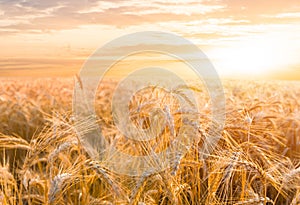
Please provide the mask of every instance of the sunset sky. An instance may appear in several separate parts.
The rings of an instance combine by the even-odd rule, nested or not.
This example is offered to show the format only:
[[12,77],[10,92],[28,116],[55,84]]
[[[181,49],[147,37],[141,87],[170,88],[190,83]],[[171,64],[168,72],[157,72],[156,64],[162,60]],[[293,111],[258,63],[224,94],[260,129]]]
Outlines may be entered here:
[[[300,0],[167,0],[142,0],[134,1],[112,0],[16,0],[0,0],[0,36],[1,40],[0,59],[0,76],[22,76],[35,75],[47,76],[55,75],[60,76],[73,75],[79,71],[84,61],[99,47],[105,43],[117,37],[137,31],[160,31],[171,32],[184,37],[200,47],[211,60],[219,74],[226,77],[257,77],[266,76],[279,79],[300,79]],[[180,45],[173,48],[180,50]]]

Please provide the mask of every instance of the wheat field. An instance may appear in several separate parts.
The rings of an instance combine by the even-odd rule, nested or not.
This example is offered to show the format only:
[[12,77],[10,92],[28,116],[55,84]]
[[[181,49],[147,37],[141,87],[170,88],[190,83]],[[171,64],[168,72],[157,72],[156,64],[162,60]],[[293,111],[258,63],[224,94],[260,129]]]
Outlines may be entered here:
[[[118,174],[107,168],[103,162],[89,157],[78,136],[75,127],[79,125],[72,114],[72,99],[75,79],[60,78],[54,79],[2,79],[0,86],[0,146],[1,150],[0,179],[0,204],[130,204],[134,205],[151,204],[289,204],[300,205],[300,82],[264,81],[223,81],[226,100],[226,119],[221,139],[208,157],[202,158],[200,153],[201,141],[196,141],[175,166],[156,173],[147,174],[137,177]],[[163,129],[161,138],[144,143],[133,143],[120,134],[114,125],[110,112],[110,104],[115,82],[107,80],[100,88],[97,95],[95,108],[105,136],[116,147],[126,153],[134,155],[145,155],[154,145],[157,152],[165,149],[176,135],[180,126],[180,118],[176,113],[177,105],[175,100],[169,97],[162,101],[160,95],[162,91],[152,89],[151,97],[143,93],[135,98],[130,106],[133,111],[144,105],[143,115],[147,117],[147,101],[158,107],[167,105],[170,109],[166,113],[171,120],[169,126]],[[200,111],[192,117],[201,124],[198,134],[200,138],[206,136],[208,119],[204,118],[210,113],[209,100],[202,89],[193,88],[199,97]],[[140,126],[150,126],[145,119]],[[138,122],[139,115],[131,120]],[[84,130],[85,122],[80,122]]]

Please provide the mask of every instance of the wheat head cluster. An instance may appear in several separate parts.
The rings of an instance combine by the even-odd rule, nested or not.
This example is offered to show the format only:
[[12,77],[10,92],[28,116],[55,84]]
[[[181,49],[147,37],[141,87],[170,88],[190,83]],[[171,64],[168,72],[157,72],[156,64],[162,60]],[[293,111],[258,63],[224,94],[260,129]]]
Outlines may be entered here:
[[[223,81],[226,100],[226,120],[218,144],[205,159],[201,151],[203,140],[207,136],[211,104],[204,87],[191,85],[189,89],[196,93],[199,105],[198,113],[191,113],[181,108],[174,96],[180,96],[188,103],[192,103],[184,95],[184,86],[169,93],[154,86],[137,94],[128,105],[131,115],[131,122],[142,129],[152,126],[159,131],[159,137],[146,141],[136,141],[127,138],[116,128],[111,112],[111,99],[116,83],[112,80],[105,80],[99,87],[95,100],[95,108],[99,125],[107,141],[112,146],[129,155],[146,155],[152,152],[162,152],[175,140],[182,125],[182,115],[190,116],[191,126],[198,126],[198,140],[193,141],[186,153],[171,166],[158,172],[146,172],[140,176],[129,176],[114,172],[106,166],[105,157],[98,160],[90,157],[78,136],[78,126],[82,131],[90,129],[89,121],[77,121],[72,114],[72,99],[75,79],[5,79],[0,82],[0,152],[1,156],[0,173],[0,204],[22,204],[26,205],[45,204],[130,204],[134,205],[151,204],[269,204],[300,204],[300,84],[295,82],[247,81]],[[149,111],[154,108],[160,110],[159,114],[167,119],[164,127],[160,127],[161,123],[152,123],[149,119]]]

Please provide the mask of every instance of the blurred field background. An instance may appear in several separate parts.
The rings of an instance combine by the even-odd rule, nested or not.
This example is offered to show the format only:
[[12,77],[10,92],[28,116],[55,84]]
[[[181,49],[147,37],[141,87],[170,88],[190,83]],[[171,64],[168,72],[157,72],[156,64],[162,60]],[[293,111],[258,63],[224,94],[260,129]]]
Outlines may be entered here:
[[[223,81],[226,98],[226,122],[222,137],[213,153],[203,161],[199,152],[202,142],[195,142],[187,154],[181,159],[177,166],[158,173],[134,177],[125,176],[109,171],[101,161],[91,160],[82,146],[74,128],[76,122],[72,113],[72,98],[75,79],[69,78],[19,78],[1,79],[0,108],[0,151],[1,156],[0,177],[0,204],[138,204],[291,204],[296,205],[300,203],[300,83],[295,81]],[[103,133],[116,147],[132,154],[141,154],[146,147],[137,143],[130,143],[123,138],[114,126],[110,113],[110,101],[115,81],[107,79],[99,88],[96,99],[96,109],[100,124],[104,127]],[[197,90],[200,107],[199,115],[194,116],[201,126],[198,134],[202,140],[206,136],[207,120],[204,116],[208,115],[210,107],[209,100],[202,89]],[[175,116],[175,103],[172,103],[170,113],[174,120],[172,126],[175,132],[180,125]],[[164,129],[163,138],[164,144],[170,137],[170,127]],[[141,95],[134,104],[142,106],[146,101]],[[157,105],[170,102],[162,102],[158,99],[148,99]],[[83,123],[82,127],[89,127]]]

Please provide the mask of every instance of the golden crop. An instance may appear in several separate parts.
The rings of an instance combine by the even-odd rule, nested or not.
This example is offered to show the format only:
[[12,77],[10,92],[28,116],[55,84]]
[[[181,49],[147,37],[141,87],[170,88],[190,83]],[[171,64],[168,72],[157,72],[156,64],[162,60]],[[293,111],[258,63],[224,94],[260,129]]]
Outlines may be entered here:
[[[295,82],[282,82],[224,81],[226,100],[226,121],[221,140],[209,157],[202,159],[199,149],[202,141],[195,141],[187,153],[175,166],[161,172],[135,177],[121,175],[113,172],[105,167],[103,161],[91,159],[78,138],[75,127],[89,128],[88,122],[76,122],[72,113],[73,79],[9,79],[0,81],[0,144],[2,159],[0,169],[0,204],[140,204],[292,204],[296,205],[300,203],[300,84]],[[132,123],[139,127],[144,128],[149,126],[149,110],[154,107],[164,110],[168,120],[168,126],[164,129],[159,138],[144,142],[133,142],[123,136],[115,127],[110,112],[110,104],[115,81],[106,81],[98,89],[95,106],[102,130],[107,140],[120,150],[131,155],[146,155],[153,149],[158,152],[165,149],[175,137],[181,124],[181,114],[178,110],[178,104],[172,96],[166,97],[164,91],[155,88],[147,90],[134,97],[129,106],[132,112]],[[200,124],[198,136],[202,139],[206,135],[210,112],[210,102],[204,90],[193,88],[199,101],[199,113],[195,113],[191,118]],[[142,112],[134,112],[142,107]]]

